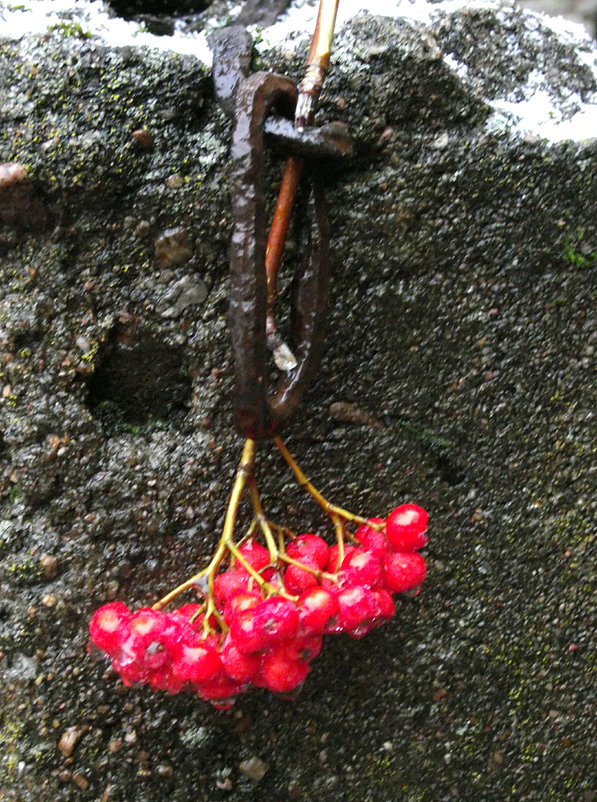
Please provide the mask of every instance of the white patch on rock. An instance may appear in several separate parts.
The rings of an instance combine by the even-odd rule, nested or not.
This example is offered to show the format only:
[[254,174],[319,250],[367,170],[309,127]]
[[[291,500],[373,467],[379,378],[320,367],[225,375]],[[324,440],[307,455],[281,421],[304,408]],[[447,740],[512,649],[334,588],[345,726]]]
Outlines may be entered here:
[[142,24],[107,15],[105,4],[99,0],[30,0],[23,0],[13,7],[7,6],[0,9],[0,37],[19,39],[27,35],[45,32],[48,28],[63,25],[67,33],[69,24],[78,23],[81,27],[82,31],[100,39],[106,44],[113,47],[142,46],[194,56],[209,66],[211,65],[211,54],[204,34],[184,33],[177,31],[171,36],[158,36],[147,32]]
[[[568,140],[582,141],[596,137],[597,128],[597,95],[585,102],[576,93],[562,102],[546,89],[544,77],[535,71],[522,88],[522,99],[516,100],[506,97],[486,101],[494,111],[487,121],[489,131],[504,133],[517,133],[524,136],[534,135],[552,142]],[[450,13],[462,9],[496,9],[494,0],[447,0],[431,4],[423,0],[340,0],[336,25],[337,29],[362,10],[376,15],[394,18],[400,17],[412,22],[429,24],[438,13]],[[258,48],[264,49],[283,44],[287,49],[294,39],[296,43],[314,28],[318,4],[308,0],[297,0],[279,22],[264,31]],[[564,18],[526,11],[524,16],[535,17],[542,27],[549,28],[565,45],[575,47],[580,60],[597,75],[597,48],[584,26]],[[451,54],[445,54],[444,62],[463,80],[467,75],[468,67],[460,62]]]
[[[156,36],[145,31],[142,24],[109,16],[100,0],[24,0],[14,8],[7,6],[0,11],[1,24],[0,35],[14,39],[46,31],[49,27],[77,22],[83,30],[113,47],[142,46],[191,55],[211,66],[211,55],[204,33],[193,33],[177,28],[172,36]],[[577,94],[563,100],[551,94],[543,77],[535,71],[521,90],[518,98],[503,97],[486,101],[494,110],[487,123],[488,130],[525,136],[533,135],[555,143],[566,140],[581,141],[594,138],[597,130],[597,95],[583,100]],[[451,13],[463,9],[496,9],[494,0],[441,0],[435,3],[417,0],[340,0],[336,26],[337,30],[358,13],[364,11],[374,15],[405,19],[411,22],[430,24],[439,13]],[[289,51],[297,47],[314,29],[318,6],[317,0],[295,0],[280,21],[259,32],[257,48],[263,51],[278,45]],[[584,27],[565,18],[525,11],[525,15],[536,19],[542,27],[550,29],[566,46],[574,46],[580,60],[597,75],[597,46]],[[444,58],[447,65],[462,79],[466,78],[467,67],[448,54]],[[242,4],[231,8],[231,17],[241,9]],[[217,25],[217,20],[210,20],[208,24]]]

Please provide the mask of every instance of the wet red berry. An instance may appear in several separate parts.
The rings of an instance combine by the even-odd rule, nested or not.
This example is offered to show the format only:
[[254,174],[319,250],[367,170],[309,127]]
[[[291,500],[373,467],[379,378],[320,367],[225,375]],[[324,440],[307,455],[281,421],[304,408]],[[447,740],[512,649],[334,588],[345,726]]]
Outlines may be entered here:
[[342,564],[342,570],[348,585],[361,585],[369,588],[378,584],[381,579],[381,567],[380,560],[370,552],[359,549],[354,549],[350,554],[346,556]]
[[394,602],[391,594],[388,590],[381,588],[376,588],[373,592],[378,608],[378,615],[376,615],[376,619],[379,624],[383,623],[390,618],[394,616],[396,611]]
[[290,637],[294,635],[298,627],[299,615],[296,603],[278,596],[272,596],[258,605],[253,611],[263,632],[271,640],[278,640]]
[[[256,541],[251,538],[242,545],[239,550],[246,562],[258,572],[270,563],[269,551]],[[238,569],[245,570],[241,563],[237,562]]]
[[232,620],[230,628],[230,635],[238,650],[249,655],[263,651],[282,639],[293,636],[297,629],[299,617],[297,606],[292,602],[275,595],[250,609],[242,611]]
[[[337,545],[335,545],[331,547],[330,546],[328,559],[326,567],[326,572],[335,573],[339,570],[341,561],[339,558],[339,549]],[[345,545],[344,548],[344,560],[353,551],[355,550],[355,546]]]
[[122,644],[122,651],[132,657],[149,670],[156,670],[168,661],[170,652],[184,639],[184,634],[181,624],[166,613],[148,608],[143,608],[134,614],[129,623],[129,636]]
[[235,569],[230,569],[217,575],[214,581],[214,599],[219,609],[223,609],[228,600],[237,593],[246,591],[250,582],[252,582],[251,578],[245,570]]
[[190,603],[181,606],[175,610],[175,613],[183,618],[188,621],[194,616],[198,616],[198,612],[200,609],[200,604],[194,604]]
[[186,687],[187,683],[179,678],[175,677],[173,671],[173,664],[167,663],[161,667],[150,673],[146,680],[152,689],[166,691],[172,695],[181,691]]
[[289,556],[298,561],[304,562],[308,559],[312,559],[322,569],[328,561],[329,547],[324,539],[314,534],[302,534],[293,540],[286,548],[286,552]]
[[385,520],[380,518],[372,518],[370,523],[379,524],[384,524],[384,531],[378,531],[365,524],[359,526],[355,534],[356,538],[362,546],[364,550],[369,551],[380,559],[390,551],[390,545],[385,534]]
[[140,684],[147,681],[149,674],[148,670],[140,664],[132,657],[122,653],[112,661],[112,667],[119,675],[123,683],[128,686]]
[[303,660],[296,660],[289,656],[283,646],[266,654],[263,659],[259,676],[260,684],[276,693],[286,693],[295,689],[304,681],[309,671],[309,664]]
[[242,611],[236,615],[230,623],[230,637],[238,650],[245,654],[256,654],[264,651],[268,645],[268,640],[265,636],[259,623],[255,618],[253,609]]
[[317,586],[309,589],[300,596],[297,603],[299,611],[299,631],[303,633],[320,634],[336,627],[339,620],[339,607],[336,595],[326,589]]
[[258,654],[252,655],[246,654],[238,650],[232,638],[228,636],[225,641],[220,655],[223,667],[225,672],[230,679],[241,684],[249,682],[256,676],[261,664],[261,656]]
[[360,627],[367,627],[374,621],[378,608],[372,591],[359,585],[346,588],[338,593],[338,602],[340,610],[340,624],[343,630],[350,632],[357,630]]
[[224,619],[229,626],[237,614],[245,610],[253,608],[261,601],[261,597],[257,593],[239,592],[230,598],[224,609]]
[[171,671],[174,679],[183,683],[200,684],[210,681],[221,672],[222,666],[219,654],[214,648],[203,642],[198,642],[192,646],[182,645],[171,665]]
[[288,565],[284,575],[284,585],[288,593],[294,595],[299,595],[310,587],[318,584],[318,580],[313,571],[320,571],[321,569],[313,556],[305,556],[300,559],[302,565],[311,570],[306,570],[295,565]]
[[199,697],[207,701],[211,701],[218,709],[225,710],[230,708],[234,703],[236,696],[243,692],[244,688],[241,684],[235,682],[222,673],[209,682],[201,684],[197,689],[197,693]]
[[400,593],[420,588],[426,577],[426,567],[424,559],[418,552],[398,552],[385,556],[383,563],[383,577],[386,588],[391,592]]
[[414,504],[404,504],[393,510],[387,518],[386,527],[386,534],[389,542],[395,551],[409,551],[422,548],[428,543],[428,538],[425,532],[428,520],[428,514],[424,509]]
[[293,660],[300,660],[309,662],[320,654],[323,643],[323,639],[321,635],[306,635],[295,637],[283,643],[283,647],[287,655]]
[[111,602],[98,609],[94,614],[91,620],[89,629],[91,639],[96,646],[111,656],[116,656],[120,649],[120,645],[128,636],[128,624],[132,616],[128,608],[122,602]]

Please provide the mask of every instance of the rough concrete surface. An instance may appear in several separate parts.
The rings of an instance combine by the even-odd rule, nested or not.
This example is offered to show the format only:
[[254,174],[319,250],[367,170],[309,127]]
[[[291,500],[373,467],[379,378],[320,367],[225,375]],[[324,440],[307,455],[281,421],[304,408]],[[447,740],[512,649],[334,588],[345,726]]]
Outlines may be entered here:
[[[124,687],[106,667],[87,656],[87,625],[93,609],[115,596],[138,605],[152,602],[209,557],[222,522],[241,440],[231,427],[231,369],[226,317],[229,200],[227,190],[229,123],[213,101],[209,72],[192,58],[140,49],[107,49],[68,23],[47,34],[0,43],[0,160],[26,169],[0,175],[1,333],[2,357],[0,575],[0,799],[21,802],[88,799],[115,802],[214,800],[408,800],[521,800],[590,802],[596,798],[595,643],[595,302],[597,141],[553,142],[489,123],[491,99],[515,92],[539,63],[555,101],[591,102],[597,88],[591,53],[510,6],[437,13],[429,26],[362,15],[339,34],[321,118],[346,120],[356,138],[355,160],[328,175],[334,266],[326,352],[320,374],[287,433],[289,447],[328,498],[367,515],[385,514],[401,500],[422,503],[430,512],[429,578],[420,597],[402,602],[396,620],[359,641],[330,638],[297,699],[290,702],[256,690],[224,714],[187,695],[172,697]],[[274,518],[305,530],[324,525],[317,508],[294,487],[273,449],[265,447],[259,469],[263,500]],[[333,402],[352,402],[382,425],[352,425],[329,414]],[[302,57],[282,50],[261,53],[262,64],[299,77]],[[301,247],[292,234],[289,262]],[[452,70],[446,53],[468,69]]]

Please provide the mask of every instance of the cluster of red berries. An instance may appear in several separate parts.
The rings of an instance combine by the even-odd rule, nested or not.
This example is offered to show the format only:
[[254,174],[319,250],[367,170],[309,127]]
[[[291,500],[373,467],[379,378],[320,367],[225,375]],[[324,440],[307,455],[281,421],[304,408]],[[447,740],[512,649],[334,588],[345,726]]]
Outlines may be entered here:
[[112,665],[126,685],[146,683],[153,688],[175,693],[188,688],[223,709],[252,685],[286,695],[299,687],[308,674],[310,661],[321,652],[323,635],[344,632],[358,639],[393,616],[395,609],[392,593],[418,592],[426,576],[425,561],[417,550],[426,545],[427,512],[414,504],[404,504],[395,509],[386,519],[370,519],[372,525],[385,525],[381,530],[362,524],[354,534],[359,546],[346,545],[340,566],[338,545],[330,547],[319,535],[303,534],[290,541],[284,553],[291,560],[282,571],[271,566],[269,551],[252,538],[239,548],[244,561],[267,582],[270,594],[265,599],[257,582],[246,569],[235,564],[215,577],[213,597],[221,619],[213,615],[207,623],[200,604],[187,604],[169,613],[145,607],[133,614],[122,602],[111,602],[95,612],[90,625],[91,641],[112,658]]

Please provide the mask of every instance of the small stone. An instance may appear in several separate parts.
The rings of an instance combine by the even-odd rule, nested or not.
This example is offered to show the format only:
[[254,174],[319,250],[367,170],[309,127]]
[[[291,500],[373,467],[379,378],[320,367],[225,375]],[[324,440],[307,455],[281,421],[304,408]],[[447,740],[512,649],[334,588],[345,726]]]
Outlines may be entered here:
[[57,598],[51,594],[47,594],[42,598],[41,603],[43,607],[49,608],[53,608],[57,603]]
[[189,260],[192,254],[192,243],[187,229],[183,227],[178,227],[165,230],[155,241],[155,256],[158,263],[161,268],[171,267],[184,264]]
[[58,743],[58,749],[66,759],[71,756],[77,744],[81,738],[85,730],[80,726],[71,726],[63,733]]
[[57,576],[58,568],[58,562],[56,558],[52,555],[45,553],[40,556],[40,563],[45,577],[49,579],[53,579]]
[[28,181],[27,171],[22,165],[12,162],[0,164],[0,190],[7,186]]
[[149,221],[145,220],[141,220],[136,226],[133,232],[134,236],[140,239],[147,237],[151,230],[151,225]]
[[100,800],[100,802],[109,802],[110,797],[113,786],[113,784],[109,783],[106,787],[104,791]]
[[370,426],[379,429],[385,428],[382,423],[367,411],[362,409],[354,403],[350,402],[338,401],[340,402],[333,402],[329,407],[329,412],[332,419],[348,424]]
[[160,764],[157,768],[157,772],[158,776],[163,777],[168,777],[172,775],[173,769],[171,765],[165,764]]
[[214,729],[202,726],[196,727],[192,726],[182,732],[181,731],[180,740],[188,749],[196,750],[208,748],[215,738],[215,731]]
[[81,772],[78,771],[72,774],[72,782],[81,790],[85,791],[89,786],[89,782]]
[[87,353],[91,351],[92,346],[90,341],[84,336],[81,335],[77,337],[75,342],[80,351]]
[[444,132],[438,136],[432,143],[432,147],[438,150],[441,150],[445,148],[449,145],[450,139],[448,132]]
[[123,743],[122,739],[115,739],[108,744],[107,751],[112,754],[118,753],[123,747]]
[[160,315],[166,318],[175,318],[181,315],[184,310],[190,306],[200,304],[204,302],[208,293],[205,283],[200,279],[190,276],[185,276],[177,282],[168,290],[158,308]]
[[31,229],[43,227],[47,219],[47,215],[44,204],[35,196],[33,186],[30,181],[26,170],[21,164],[14,162],[0,163],[0,222],[16,227]]
[[154,145],[154,140],[150,133],[144,128],[140,128],[132,132],[132,136],[143,150],[152,150]]
[[130,730],[125,734],[124,739],[125,743],[130,744],[136,744],[138,739],[136,731],[133,729],[134,730]]
[[239,772],[250,779],[257,783],[257,782],[261,781],[269,769],[269,765],[258,757],[254,756],[242,761],[239,765]]

